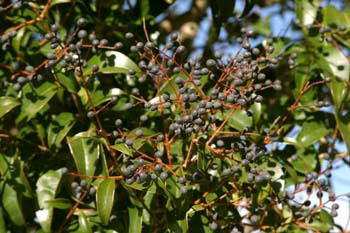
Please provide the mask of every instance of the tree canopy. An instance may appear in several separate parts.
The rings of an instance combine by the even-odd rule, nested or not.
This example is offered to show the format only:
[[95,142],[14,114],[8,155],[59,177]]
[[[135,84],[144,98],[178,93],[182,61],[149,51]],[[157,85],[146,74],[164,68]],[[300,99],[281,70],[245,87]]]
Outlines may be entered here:
[[[284,1],[224,0],[115,0],[50,0],[16,1],[0,0],[0,7],[0,225],[0,232],[278,232],[326,232],[347,230],[335,222],[339,207],[335,201],[341,198],[350,198],[350,193],[335,193],[330,179],[337,164],[349,165],[350,133],[349,59],[350,37],[350,9],[347,3],[317,0]],[[316,204],[312,203],[311,196],[319,198]],[[338,146],[344,145],[345,151]]]

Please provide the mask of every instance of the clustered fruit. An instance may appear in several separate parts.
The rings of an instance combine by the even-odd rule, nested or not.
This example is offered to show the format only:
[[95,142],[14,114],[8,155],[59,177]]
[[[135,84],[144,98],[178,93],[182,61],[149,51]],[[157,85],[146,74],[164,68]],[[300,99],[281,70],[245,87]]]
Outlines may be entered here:
[[[98,106],[93,103],[85,111],[85,120],[102,124],[103,128],[96,131],[98,137],[104,137],[111,144],[111,148],[117,152],[119,162],[111,175],[120,175],[126,186],[132,188],[134,184],[145,184],[167,182],[170,178],[175,181],[182,196],[193,195],[200,198],[203,193],[212,191],[211,186],[230,186],[233,182],[235,187],[230,189],[231,194],[238,192],[248,199],[253,194],[276,181],[274,171],[263,166],[270,155],[267,145],[275,139],[274,130],[268,128],[259,130],[246,126],[241,128],[229,123],[235,112],[242,112],[242,117],[251,118],[256,114],[255,107],[264,101],[263,94],[268,88],[279,92],[283,87],[281,81],[269,76],[269,71],[278,65],[284,54],[276,56],[272,42],[263,48],[252,47],[249,39],[256,33],[251,29],[242,29],[241,50],[234,56],[228,56],[219,52],[215,53],[213,58],[205,60],[199,56],[184,61],[182,56],[186,51],[177,33],[172,33],[163,47],[158,47],[153,41],[141,42],[131,31],[125,34],[126,43],[116,42],[112,45],[107,39],[98,37],[94,32],[89,32],[83,27],[88,22],[83,17],[77,21],[75,32],[65,40],[60,37],[60,25],[52,24],[49,32],[44,35],[53,52],[48,53],[42,66],[34,67],[29,65],[24,68],[23,75],[17,76],[13,85],[14,91],[20,91],[25,84],[32,81],[40,82],[44,80],[44,73],[65,72],[70,79],[72,74],[85,87],[103,76],[99,64],[91,64],[89,73],[85,73],[88,66],[87,54],[102,54],[107,50],[120,51],[137,61],[138,69],[130,67],[123,77],[134,80],[127,86],[118,86],[125,93],[110,98],[108,102]],[[259,225],[262,211],[279,201],[277,196],[256,204],[246,201],[246,206],[253,206],[247,216],[248,221],[253,225]],[[234,221],[220,221],[226,217],[215,213],[215,207],[208,211],[209,227],[212,230],[233,228],[232,232],[239,232],[240,224]],[[85,179],[81,178],[72,180],[71,189],[74,197],[79,199],[84,191],[91,197],[95,196],[96,188]],[[319,189],[318,195],[322,197],[322,191],[330,191],[325,180],[317,179],[320,174],[310,174],[305,183],[312,181]],[[11,38],[16,36],[16,30],[1,36],[2,49],[6,50]],[[113,126],[104,123],[103,112],[107,108],[114,113]],[[297,53],[290,53],[287,58],[289,68],[296,68]],[[295,205],[295,215],[306,217],[310,210],[304,211],[300,205]],[[182,151],[174,152],[171,147],[178,142],[182,142]],[[294,193],[285,193],[283,201],[294,201]],[[336,217],[339,206],[334,203],[331,208],[331,215]],[[329,100],[317,103],[318,107],[330,106]],[[326,36],[330,29],[323,28],[319,31]],[[124,145],[123,150],[112,148],[118,144]],[[151,127],[158,131],[149,133],[146,127]],[[69,174],[67,168],[62,168],[62,173]],[[295,155],[290,158],[295,161],[299,158]],[[339,33],[347,29],[341,26]],[[310,206],[309,202],[305,202],[302,206]],[[123,104],[122,110],[115,107]],[[131,114],[134,118],[128,119]],[[111,130],[105,132],[104,128]],[[334,200],[334,195],[329,198]],[[325,39],[330,42],[330,38]]]

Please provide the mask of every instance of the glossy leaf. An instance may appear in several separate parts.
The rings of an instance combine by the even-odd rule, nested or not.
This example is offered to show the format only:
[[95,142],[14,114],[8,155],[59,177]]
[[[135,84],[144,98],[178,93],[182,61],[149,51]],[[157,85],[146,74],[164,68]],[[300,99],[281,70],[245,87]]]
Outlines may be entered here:
[[24,171],[24,162],[20,160],[17,158],[9,157],[3,154],[0,154],[0,172],[1,176],[7,179],[17,187],[21,187],[18,191],[18,193],[20,193],[29,198],[33,198],[34,194],[30,184]]
[[79,226],[81,231],[85,233],[85,232],[88,233],[92,233],[93,231],[92,232],[92,227],[89,223],[89,221],[87,217],[84,213],[85,212],[80,212],[79,215]]
[[305,122],[302,126],[302,128],[297,138],[298,143],[305,148],[319,140],[321,138],[325,136],[329,133],[329,130],[325,128],[322,124],[315,121],[310,121],[312,122]]
[[251,127],[252,125],[252,117],[249,117],[246,112],[246,111],[238,109],[237,109],[233,114],[228,121],[228,125],[240,131],[241,131],[246,127]]
[[349,87],[347,86],[346,82],[342,81],[339,80],[334,77],[332,81],[329,85],[333,100],[337,108],[341,108],[348,95],[349,91]]
[[345,112],[341,113],[337,109],[334,113],[335,117],[342,139],[346,145],[348,151],[350,151],[350,114],[349,112]]
[[298,159],[295,161],[293,161],[293,167],[296,171],[301,173],[304,174],[311,173],[316,168],[317,164],[317,157],[315,153],[315,149],[309,147],[307,150],[301,149],[297,151]]
[[11,110],[21,104],[20,103],[17,99],[16,99],[12,97],[8,96],[1,96],[0,99],[0,118],[4,116],[7,113],[11,111]]
[[128,208],[129,222],[129,228],[128,232],[131,233],[141,233],[142,231],[142,211],[135,207],[130,207]]
[[94,175],[96,168],[96,164],[99,157],[100,151],[100,143],[94,138],[87,135],[83,135],[79,134],[75,136],[67,139],[70,151],[73,157],[79,174],[86,175]]
[[325,60],[332,72],[334,76],[338,78],[340,80],[345,81],[349,80],[350,70],[349,66],[349,62],[346,56],[343,51],[340,50],[340,49],[330,45],[326,45],[328,46],[322,46],[322,52],[320,56],[319,55],[320,58]]
[[112,148],[120,152],[130,156],[132,155],[132,149],[128,147],[125,143],[119,142],[121,143],[116,143],[116,144],[112,146]]
[[48,130],[47,136],[48,140],[48,146],[51,148],[53,146],[59,147],[62,141],[74,125],[75,123],[74,115],[71,113],[67,112],[63,112],[56,116],[50,124]]
[[79,90],[79,85],[75,77],[72,75],[67,76],[66,74],[62,73],[57,73],[55,77],[56,77],[57,81],[66,88],[69,92],[73,93],[77,93]]
[[132,69],[136,71],[136,72],[140,72],[139,68],[135,62],[133,61],[127,56],[122,53],[115,51],[108,51],[100,55],[96,55],[91,58],[88,62],[88,67],[83,71],[87,75],[92,74],[92,65],[94,64],[98,64],[99,68],[99,72],[103,73],[104,74],[114,74],[119,73],[128,74],[130,69]]
[[8,183],[2,181],[0,184],[1,190],[2,191],[1,196],[2,206],[9,216],[9,217],[14,224],[18,226],[24,226],[26,225],[26,221],[24,216],[23,211],[20,200],[20,198],[15,189],[11,187]]
[[46,199],[45,204],[48,208],[65,209],[70,209],[72,206],[72,202],[71,204],[70,200],[63,198],[54,198],[56,199],[47,200]]
[[348,17],[345,12],[341,12],[335,7],[330,5],[323,8],[322,7],[322,11],[323,21],[325,25],[331,25],[332,27],[336,27],[340,25],[343,25],[348,22]]
[[20,114],[16,120],[18,122],[20,122],[25,119],[29,120],[35,116],[42,108],[44,108],[51,98],[55,95],[57,91],[57,86],[49,82],[45,82],[38,87],[34,87],[33,85],[29,84],[25,85],[23,88],[23,97]]
[[112,209],[114,205],[114,195],[116,187],[115,182],[115,180],[111,179],[104,179],[99,185],[97,191],[96,201],[97,205],[97,211],[102,223],[106,225],[108,224]]
[[319,1],[300,0],[295,2],[296,11],[296,15],[297,17],[300,21],[302,25],[310,25],[314,23],[315,19],[316,19]]
[[42,175],[38,180],[36,185],[37,189],[36,190],[38,202],[40,210],[36,211],[36,216],[44,232],[51,232],[51,225],[53,217],[53,209],[47,201],[54,200],[58,190],[60,183],[62,174],[60,169],[55,171],[51,170]]

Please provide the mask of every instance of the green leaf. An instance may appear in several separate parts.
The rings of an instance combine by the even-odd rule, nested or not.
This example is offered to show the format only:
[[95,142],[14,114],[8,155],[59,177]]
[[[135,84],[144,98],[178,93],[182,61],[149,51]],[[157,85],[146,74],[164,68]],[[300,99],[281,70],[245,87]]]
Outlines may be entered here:
[[131,208],[131,207],[128,208],[129,222],[129,227],[128,232],[131,233],[141,233],[142,231],[142,211],[136,207]]
[[334,223],[334,218],[325,210],[321,210],[319,214],[321,222],[323,222],[323,223],[328,225],[330,227],[329,231],[331,229]]
[[349,64],[348,60],[343,51],[339,49],[332,45],[326,45],[328,46],[324,45],[322,47],[322,51],[318,58],[320,58],[325,60],[332,72],[334,76],[338,78],[343,81],[348,81],[350,72]]
[[145,1],[141,1],[141,7],[140,5],[141,9],[141,14],[144,18],[145,17],[148,15],[150,8],[150,1],[148,0],[143,0]]
[[87,218],[85,214],[83,213],[85,212],[80,212],[79,215],[79,224],[81,231],[85,233],[85,232],[88,233],[92,233],[92,227],[91,227]]
[[17,123],[22,121],[22,120],[26,119],[27,121],[34,117],[44,106],[46,106],[50,99],[55,95],[57,91],[57,86],[49,82],[45,82],[38,87],[34,87],[33,85],[29,84],[28,84],[23,87],[23,95],[22,99],[23,99],[21,107],[21,112],[17,119],[16,120]]
[[51,147],[54,146],[59,147],[61,142],[66,136],[75,123],[74,115],[72,113],[66,112],[62,112],[57,116],[56,116],[50,124],[48,128],[48,132],[47,136],[48,140],[48,144],[49,148],[53,148]]
[[345,25],[343,24],[349,23],[349,19],[345,13],[341,11],[340,11],[335,7],[331,5],[329,5],[322,8],[322,13],[323,19],[322,17],[322,22],[324,25],[328,25],[332,27],[336,27],[340,25]]
[[127,56],[122,53],[115,51],[107,51],[101,55],[96,55],[91,58],[88,62],[88,66],[84,70],[84,75],[88,75],[92,74],[92,65],[94,64],[98,64],[99,68],[99,72],[105,74],[112,74],[121,73],[128,74],[129,70],[132,69],[136,71],[136,72],[140,74],[141,73],[140,69],[137,64],[133,61]]
[[302,128],[299,134],[298,135],[297,140],[298,144],[305,148],[311,145],[316,142],[321,138],[327,135],[327,134],[331,131],[327,129],[320,123],[315,121],[309,122],[306,121],[302,126]]
[[0,207],[0,232],[8,232],[6,229],[6,225],[4,216],[4,212],[2,207]]
[[333,100],[337,108],[341,108],[345,100],[349,93],[349,88],[346,82],[339,80],[338,79],[334,77],[329,85]]
[[317,15],[317,11],[319,6],[319,1],[301,0],[299,0],[295,2],[296,11],[296,15],[302,25],[309,25],[313,24],[315,20]]
[[322,232],[329,232],[333,227],[333,226],[327,223],[325,223],[322,221],[315,220],[311,223],[306,225],[313,230],[316,230]]
[[116,143],[116,144],[112,146],[112,148],[120,152],[130,156],[132,155],[132,149],[131,149],[126,145],[124,144],[126,143],[119,142],[121,143]]
[[316,168],[317,162],[317,158],[315,149],[313,147],[309,147],[307,150],[301,149],[298,150],[296,154],[298,155],[298,159],[295,161],[293,161],[293,168],[297,171],[303,174],[311,173]]
[[341,135],[342,139],[346,145],[348,151],[350,151],[350,113],[348,112],[345,113],[347,114],[342,114],[338,111],[340,110],[335,110],[335,113],[334,113],[337,124]]
[[70,209],[72,206],[72,202],[71,204],[70,200],[63,198],[56,198],[51,200],[46,200],[45,203],[46,204],[48,208],[67,209]]
[[73,75],[70,75],[68,76],[62,73],[56,73],[55,78],[56,76],[57,81],[66,88],[69,92],[74,93],[76,93],[80,90],[79,85],[76,79]]
[[237,109],[233,114],[228,121],[228,125],[240,131],[244,131],[242,130],[246,127],[251,127],[252,125],[252,117],[249,117],[246,112],[246,111],[239,109]]
[[59,169],[55,171],[51,170],[42,175],[38,180],[36,185],[37,187],[36,191],[37,195],[38,205],[39,203],[40,210],[36,211],[36,215],[41,226],[44,232],[51,232],[51,225],[53,217],[53,209],[48,201],[54,200],[58,190],[62,176],[61,170]]
[[12,97],[8,96],[3,96],[1,97],[0,98],[0,118],[4,116],[5,114],[9,112],[14,108],[19,105],[20,105],[20,102],[16,99]]
[[115,184],[115,180],[111,179],[104,179],[100,184],[98,187],[97,192],[96,200],[97,204],[97,208],[98,214],[101,220],[104,225],[108,225],[110,216],[113,206],[114,202],[114,195],[116,186]]
[[18,226],[24,226],[26,225],[26,221],[23,213],[21,203],[18,195],[15,189],[12,188],[8,183],[4,182],[2,182],[0,186],[2,206],[7,213],[13,224],[17,225]]
[[19,193],[22,193],[25,197],[32,198],[34,197],[33,191],[30,184],[24,171],[24,162],[17,157],[9,157],[4,154],[0,154],[0,172],[1,176],[7,179],[16,186],[13,187],[22,187],[18,189],[20,190],[15,190]]
[[99,157],[100,151],[100,142],[96,139],[87,135],[79,135],[79,134],[71,138],[68,137],[67,139],[70,151],[73,157],[79,174],[84,175],[90,176],[94,175],[96,168],[96,164]]

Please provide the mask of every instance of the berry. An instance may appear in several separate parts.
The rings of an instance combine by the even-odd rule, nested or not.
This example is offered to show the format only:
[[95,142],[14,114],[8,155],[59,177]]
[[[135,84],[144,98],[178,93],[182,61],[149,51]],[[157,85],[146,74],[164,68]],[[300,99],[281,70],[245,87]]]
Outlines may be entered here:
[[138,129],[135,134],[137,135],[135,136],[141,137],[139,136],[143,136],[143,131],[140,129]]
[[96,193],[96,188],[95,187],[91,187],[89,190],[89,194],[90,196],[94,196]]
[[58,24],[54,24],[50,26],[50,31],[53,32],[57,32],[59,28]]
[[96,114],[94,113],[96,112],[90,111],[87,113],[87,117],[90,119],[94,118]]
[[215,230],[218,228],[218,224],[216,222],[213,222],[209,223],[209,228],[214,231]]
[[161,151],[156,151],[154,155],[154,156],[158,158],[162,158],[163,156],[163,152]]
[[330,213],[331,216],[333,217],[337,217],[338,215],[338,214],[337,210],[333,209],[332,209]]
[[77,22],[77,26],[81,27],[82,26],[85,24],[86,24],[86,19],[84,18],[79,18]]
[[83,179],[83,180],[80,181],[80,185],[83,189],[84,188],[87,186],[87,181]]
[[133,145],[134,141],[130,139],[127,139],[125,142],[126,145],[130,147]]
[[22,87],[20,83],[16,83],[13,85],[13,89],[16,91],[22,90],[21,89]]
[[74,182],[71,183],[71,187],[72,189],[76,189],[79,185],[79,183],[74,181]]
[[130,32],[127,32],[125,35],[126,40],[127,39],[131,39],[134,38],[134,34]]
[[252,215],[250,218],[251,223],[253,224],[257,224],[259,221],[259,216],[255,215]]
[[225,144],[224,141],[220,140],[219,139],[216,143],[217,146],[220,147],[224,147]]
[[162,142],[166,139],[165,138],[163,134],[159,134],[156,139],[157,142]]
[[181,184],[185,184],[186,182],[186,178],[184,177],[179,177],[179,183]]
[[85,30],[79,30],[78,35],[79,38],[82,39],[87,37],[87,31]]
[[161,180],[165,181],[168,177],[168,173],[166,172],[161,172],[160,177]]
[[67,174],[68,172],[68,168],[67,167],[63,167],[62,169],[61,167],[61,173],[63,174]]
[[231,174],[231,170],[229,169],[224,169],[222,174],[225,176],[227,176]]
[[115,126],[119,127],[122,126],[123,123],[121,119],[117,119],[115,122]]
[[161,171],[163,168],[164,167],[160,164],[156,164],[154,168],[156,171]]
[[128,185],[132,185],[130,184],[134,183],[134,181],[135,181],[133,177],[129,177],[131,178],[127,178],[125,181]]
[[180,191],[182,194],[186,194],[188,191],[188,190],[187,186],[182,186],[180,187]]
[[130,103],[126,103],[124,106],[124,110],[128,110],[132,108],[132,104]]

